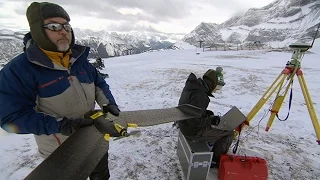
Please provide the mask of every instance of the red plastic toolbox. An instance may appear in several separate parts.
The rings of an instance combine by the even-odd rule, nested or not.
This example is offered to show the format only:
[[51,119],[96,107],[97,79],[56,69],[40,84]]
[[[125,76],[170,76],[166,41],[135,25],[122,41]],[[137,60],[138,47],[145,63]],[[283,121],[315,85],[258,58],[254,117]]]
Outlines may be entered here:
[[266,180],[268,177],[268,170],[266,161],[264,159],[257,157],[244,156],[240,156],[228,155],[225,154],[221,156],[219,169],[218,174],[218,176],[219,180]]

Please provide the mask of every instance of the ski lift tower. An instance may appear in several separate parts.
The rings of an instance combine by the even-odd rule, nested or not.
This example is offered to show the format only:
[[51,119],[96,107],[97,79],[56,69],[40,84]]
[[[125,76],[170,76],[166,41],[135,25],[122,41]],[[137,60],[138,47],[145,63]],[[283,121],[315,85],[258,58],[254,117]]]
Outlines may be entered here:
[[[202,40],[198,40],[200,41],[196,41],[200,43],[199,45],[199,49],[203,48],[202,47],[202,43],[205,41]],[[198,52],[198,48],[196,48],[196,54],[200,54],[200,52]]]

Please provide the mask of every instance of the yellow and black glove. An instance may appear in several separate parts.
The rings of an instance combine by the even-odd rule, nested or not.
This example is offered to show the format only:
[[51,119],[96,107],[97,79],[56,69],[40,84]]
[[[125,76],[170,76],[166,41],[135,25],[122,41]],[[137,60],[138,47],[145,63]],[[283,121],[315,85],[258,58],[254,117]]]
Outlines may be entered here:
[[84,117],[92,119],[93,121],[94,126],[96,127],[99,132],[103,134],[105,139],[108,141],[110,140],[110,137],[125,137],[130,135],[127,132],[127,127],[125,127],[119,124],[115,123],[107,118],[106,117],[106,113],[102,113],[104,112],[100,110],[92,110],[84,115]]
[[94,120],[94,125],[100,133],[104,134],[105,135],[104,137],[108,142],[110,138],[111,137],[115,137],[126,136],[130,135],[127,133],[127,129],[119,124],[113,122],[108,119],[106,119],[102,116]]
[[111,136],[112,137],[120,137],[118,138],[130,136],[128,135],[133,134],[135,134],[140,131],[136,131],[134,132],[129,134],[127,131],[128,126],[129,127],[133,127],[134,128],[138,127],[137,124],[128,123],[124,124],[114,123],[116,122],[111,121],[106,117],[107,113],[110,113],[116,116],[118,116],[120,111],[117,107],[118,106],[110,105],[105,105],[102,110],[92,110],[86,113],[84,116],[86,118],[92,119],[93,121],[94,126],[96,127],[98,131],[105,135],[104,137],[108,142]]

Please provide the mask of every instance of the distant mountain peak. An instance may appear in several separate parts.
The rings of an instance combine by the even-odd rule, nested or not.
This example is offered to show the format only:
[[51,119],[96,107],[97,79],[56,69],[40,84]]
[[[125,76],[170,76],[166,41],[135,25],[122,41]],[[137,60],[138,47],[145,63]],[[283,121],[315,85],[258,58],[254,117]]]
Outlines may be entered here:
[[250,9],[242,15],[235,16],[220,24],[202,22],[190,33],[184,36],[182,40],[193,45],[199,45],[198,41],[201,40],[205,41],[204,45],[207,44],[223,43],[240,44],[244,44],[256,41],[270,45],[276,44],[279,46],[286,46],[294,42],[310,42],[314,36],[316,26],[320,21],[320,0],[277,0],[261,8],[252,8]]

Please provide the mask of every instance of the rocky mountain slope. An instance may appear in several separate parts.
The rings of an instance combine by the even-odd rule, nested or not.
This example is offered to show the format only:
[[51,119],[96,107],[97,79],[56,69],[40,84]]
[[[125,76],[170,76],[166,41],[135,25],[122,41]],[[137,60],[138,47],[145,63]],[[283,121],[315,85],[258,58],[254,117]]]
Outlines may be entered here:
[[233,17],[221,24],[209,23],[205,23],[203,22],[199,25],[190,33],[185,36],[182,40],[191,44],[199,46],[199,41],[206,41],[203,43],[206,47],[215,44],[223,43],[234,44],[243,44],[257,42],[272,46],[278,46],[283,47],[295,42],[310,42],[315,35],[317,25],[320,23],[320,0],[276,0],[263,8],[255,8],[249,9],[244,15]]

